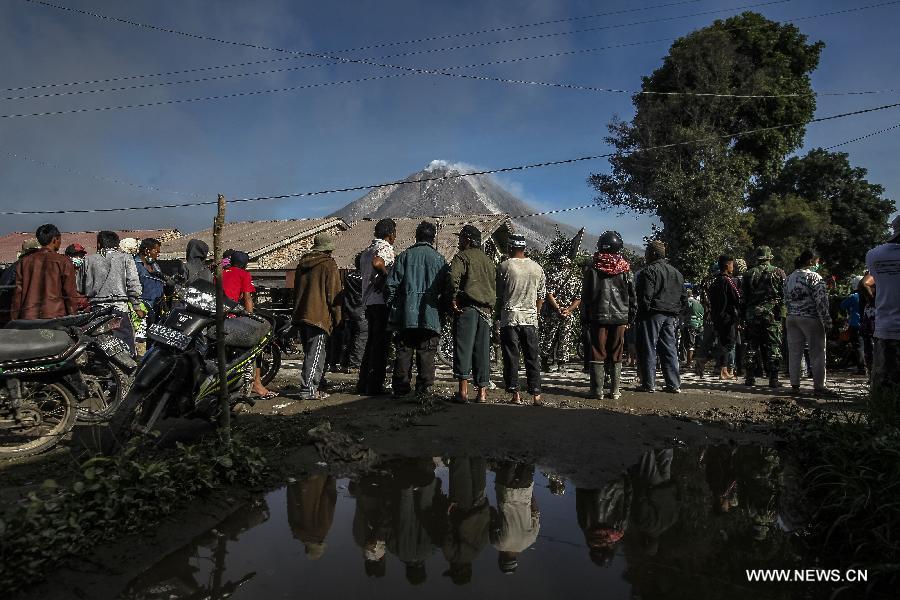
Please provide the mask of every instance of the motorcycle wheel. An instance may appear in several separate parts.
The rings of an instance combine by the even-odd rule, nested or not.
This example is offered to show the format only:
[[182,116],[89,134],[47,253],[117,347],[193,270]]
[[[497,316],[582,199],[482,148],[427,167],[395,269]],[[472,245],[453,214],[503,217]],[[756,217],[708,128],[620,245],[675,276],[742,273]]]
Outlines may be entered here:
[[23,394],[21,410],[34,426],[15,425],[8,414],[0,415],[0,458],[7,459],[33,455],[49,450],[70,434],[75,422],[77,409],[75,396],[63,384],[38,382],[22,382]]
[[282,356],[281,350],[279,345],[274,343],[270,343],[265,346],[260,354],[260,374],[262,383],[265,387],[273,380],[279,371],[281,366]]
[[94,423],[105,421],[111,417],[128,394],[133,382],[133,378],[127,374],[107,357],[100,354],[93,354],[89,356],[88,366],[81,370],[81,374],[89,394],[79,400],[77,415],[79,421]]

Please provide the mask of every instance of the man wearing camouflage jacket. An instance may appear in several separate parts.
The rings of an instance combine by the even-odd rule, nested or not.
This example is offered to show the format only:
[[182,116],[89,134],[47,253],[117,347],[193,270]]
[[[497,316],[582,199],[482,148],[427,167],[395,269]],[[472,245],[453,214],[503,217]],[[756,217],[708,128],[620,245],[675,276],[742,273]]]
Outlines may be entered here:
[[744,329],[746,344],[746,385],[751,386],[755,384],[755,376],[759,373],[764,373],[769,376],[769,384],[772,388],[781,386],[778,379],[782,356],[781,350],[784,288],[786,276],[783,270],[770,263],[774,257],[771,248],[767,246],[760,246],[756,251],[757,266],[746,272],[743,279],[743,293],[745,298]]

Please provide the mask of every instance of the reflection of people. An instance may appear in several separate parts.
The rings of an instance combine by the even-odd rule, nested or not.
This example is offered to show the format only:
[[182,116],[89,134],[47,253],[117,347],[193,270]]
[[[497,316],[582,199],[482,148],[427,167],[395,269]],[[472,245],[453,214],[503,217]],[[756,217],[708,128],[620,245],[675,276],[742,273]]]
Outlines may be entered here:
[[540,527],[540,515],[534,495],[534,464],[503,462],[495,470],[495,489],[497,500],[497,508],[492,513],[491,541],[498,551],[498,566],[503,574],[512,574],[517,570],[519,554],[536,542]]
[[590,489],[576,488],[576,509],[578,524],[584,533],[591,560],[598,566],[609,566],[615,554],[615,547],[624,535],[627,527],[631,500],[631,487],[627,478],[622,478],[608,484],[600,489]]
[[388,498],[386,494],[385,478],[373,476],[365,476],[358,482],[351,482],[350,491],[356,498],[356,503],[352,529],[354,541],[363,551],[365,571],[369,577],[384,577],[386,573],[386,541],[390,524],[389,515]]
[[631,469],[631,478],[633,493],[633,498],[629,521],[629,528],[643,537],[644,551],[649,556],[655,556],[658,550],[660,536],[677,522],[679,510],[676,485],[671,480],[671,465],[674,453],[672,449],[649,451],[642,456],[638,465]]
[[287,485],[287,510],[288,522],[294,537],[304,543],[307,559],[316,560],[322,556],[326,548],[325,539],[333,523],[337,495],[336,482],[329,474],[319,473]]
[[434,463],[429,459],[411,459],[398,462],[392,470],[394,476],[393,487],[391,494],[391,528],[387,540],[387,549],[398,557],[406,566],[405,572],[408,582],[414,585],[423,584],[427,578],[425,562],[434,550],[433,546],[432,533],[435,523],[434,515],[435,501],[440,491],[440,483],[434,473]]
[[485,491],[486,483],[486,464],[483,458],[458,457],[449,459],[449,495],[450,505],[447,511],[449,530],[444,539],[442,548],[445,557],[449,564],[449,570],[443,574],[450,577],[454,584],[461,585],[471,582],[472,564],[489,541],[490,509]]

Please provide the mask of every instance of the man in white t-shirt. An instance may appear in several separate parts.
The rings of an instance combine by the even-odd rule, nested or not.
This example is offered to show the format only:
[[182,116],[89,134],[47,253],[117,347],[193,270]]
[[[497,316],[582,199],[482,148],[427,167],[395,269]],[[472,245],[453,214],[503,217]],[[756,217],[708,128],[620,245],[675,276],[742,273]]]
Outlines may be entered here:
[[375,238],[370,245],[363,253],[360,260],[360,274],[362,278],[362,299],[368,324],[368,337],[360,369],[357,390],[360,394],[379,395],[384,393],[387,363],[390,347],[391,333],[387,330],[388,320],[388,309],[385,303],[384,290],[389,272],[395,260],[395,252],[393,246],[396,239],[396,224],[392,219],[386,218],[377,222],[375,228]]
[[870,250],[866,257],[866,265],[869,272],[863,280],[860,288],[862,292],[870,297],[874,296],[875,306],[875,337],[874,358],[871,377],[871,391],[873,395],[893,393],[895,398],[900,398],[900,215],[892,223],[893,233],[887,242]]

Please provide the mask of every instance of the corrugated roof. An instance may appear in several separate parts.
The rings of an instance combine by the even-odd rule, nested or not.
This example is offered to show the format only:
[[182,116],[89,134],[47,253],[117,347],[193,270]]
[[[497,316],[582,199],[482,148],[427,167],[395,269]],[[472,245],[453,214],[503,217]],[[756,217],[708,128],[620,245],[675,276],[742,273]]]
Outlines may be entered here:
[[[448,215],[422,218],[393,218],[397,225],[397,236],[394,246],[398,254],[414,244],[416,227],[424,220],[435,223],[438,227],[436,242],[436,247],[449,263],[457,251],[458,238],[456,235],[467,222],[473,224],[482,231],[483,239],[487,237],[484,232],[494,233],[509,221],[507,215]],[[349,229],[335,236],[335,249],[332,255],[340,269],[353,269],[356,255],[367,248],[374,238],[375,219],[364,219],[352,223]],[[505,237],[500,242],[505,246]],[[294,261],[289,268],[296,266]]]
[[[335,217],[327,218],[266,221],[226,222],[223,231],[223,250],[230,248],[247,252],[253,261],[270,252],[331,227],[349,227],[342,219]],[[183,258],[187,242],[191,239],[198,239],[207,243],[212,251],[213,245],[213,235],[212,228],[184,235],[179,240],[163,245],[161,258]]]
[[[23,242],[34,238],[34,232],[16,232],[0,237],[0,264],[8,264],[15,261],[18,253],[21,249]],[[88,231],[86,232],[62,232],[62,250],[72,243],[79,243],[90,253],[95,252],[97,231]],[[150,237],[159,239],[163,242],[176,238],[181,234],[175,229],[166,229],[162,230],[121,230],[116,232],[122,238],[130,237],[140,239]]]

